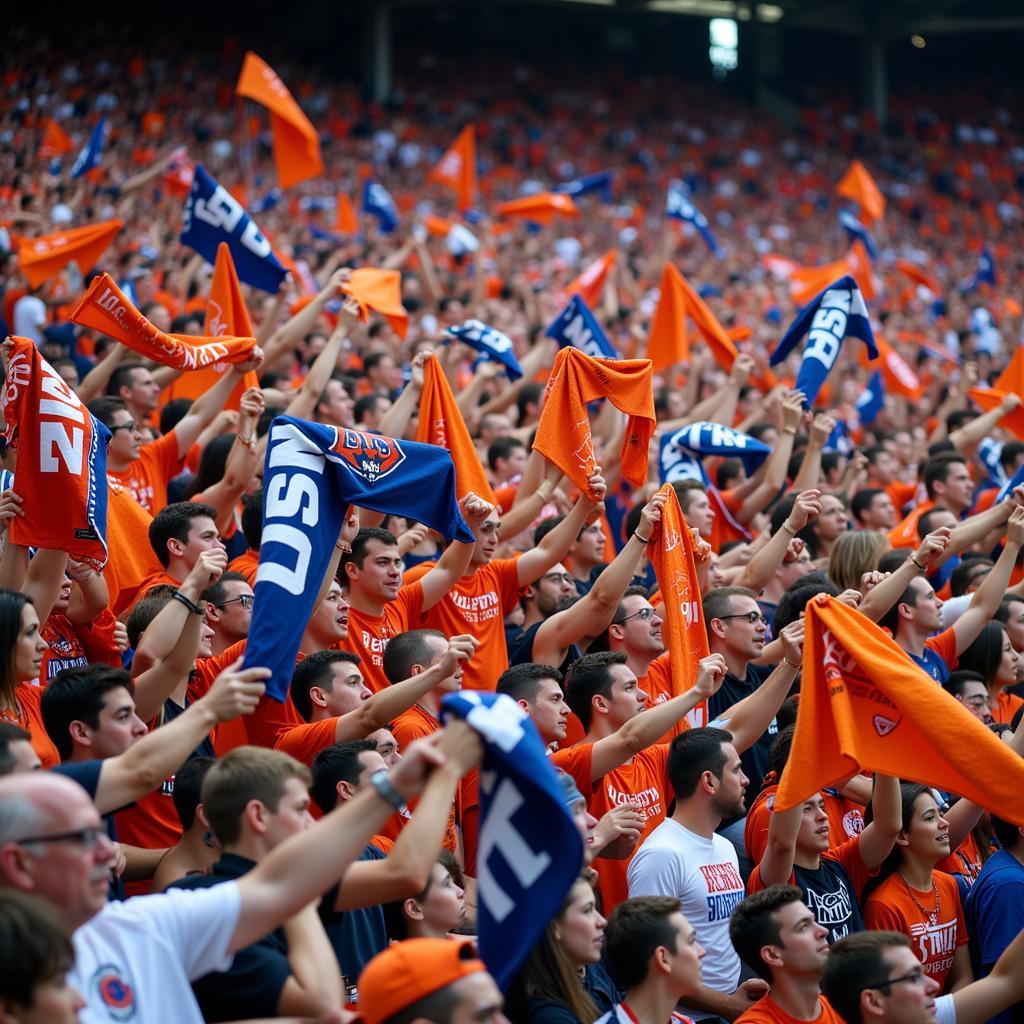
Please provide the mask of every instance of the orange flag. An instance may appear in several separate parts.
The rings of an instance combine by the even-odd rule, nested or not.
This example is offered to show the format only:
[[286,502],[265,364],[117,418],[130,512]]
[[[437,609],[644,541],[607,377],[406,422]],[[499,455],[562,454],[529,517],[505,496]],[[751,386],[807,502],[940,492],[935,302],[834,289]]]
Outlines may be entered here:
[[455,191],[457,198],[457,209],[462,211],[472,206],[477,194],[477,171],[475,133],[473,125],[466,125],[449,148],[428,175],[426,180],[444,185]]
[[1024,761],[913,662],[879,626],[834,598],[821,595],[807,604],[801,694],[792,748],[775,797],[775,811],[785,811],[822,789],[861,771],[878,772],[959,794],[1018,824],[1024,824]]
[[710,653],[703,615],[702,602],[693,539],[672,485],[666,483],[659,492],[667,496],[660,523],[653,533],[648,552],[663,600],[662,612],[667,632],[666,646],[671,652],[672,695],[677,696],[690,689],[697,674],[697,663]]
[[358,233],[358,222],[356,212],[349,196],[344,193],[338,193],[336,207],[336,218],[333,230],[342,234],[354,235]]
[[[900,394],[914,401],[920,400],[923,394],[923,388],[917,375],[903,358],[880,334],[876,332],[875,339],[881,362],[881,370],[886,390],[890,392]],[[862,367],[869,367],[866,349],[862,349],[860,359]]]
[[689,348],[687,328],[687,318],[692,319],[709,346],[717,362],[726,370],[730,369],[738,353],[734,343],[708,306],[673,264],[666,263],[660,281],[660,297],[650,328],[647,353],[656,372],[678,363],[689,361]]
[[570,345],[559,352],[547,383],[541,417],[537,429],[533,447],[564,472],[580,490],[586,492],[596,464],[587,404],[602,396],[628,416],[620,457],[621,476],[635,486],[641,486],[647,478],[649,444],[655,428],[651,362],[646,359],[628,360],[594,359]]
[[941,294],[941,287],[935,278],[910,261],[903,259],[896,259],[895,268],[911,280],[929,289],[932,293],[937,295]]
[[424,384],[420,399],[416,441],[432,444],[445,448],[450,452],[455,466],[457,493],[459,498],[471,491],[493,504],[497,504],[494,493],[486,476],[475,447],[448,382],[437,358],[426,359],[424,367]]
[[[973,387],[969,391],[969,395],[983,411],[987,412],[996,408],[1007,397],[1008,391],[992,388]],[[1000,426],[1010,429],[1019,439],[1024,439],[1024,408],[1019,407],[1003,415],[999,421]]]
[[570,196],[559,193],[544,192],[499,204],[494,209],[495,216],[518,217],[545,225],[550,225],[556,215],[575,217],[579,215],[575,204]]
[[123,220],[116,219],[30,239],[24,239],[19,246],[19,262],[21,270],[31,287],[35,288],[58,273],[74,259],[83,274],[93,269],[97,261],[123,226]]
[[254,337],[195,337],[161,332],[137,310],[107,273],[96,277],[88,290],[68,317],[70,321],[98,330],[144,356],[161,364],[184,370],[200,369],[221,362],[234,364],[249,360],[256,345]]
[[854,159],[834,190],[840,195],[857,202],[860,208],[862,218],[870,222],[878,221],[883,218],[885,209],[885,200],[875,181],[861,162]]
[[804,305],[823,291],[840,278],[849,274],[854,277],[865,299],[872,300],[876,294],[869,256],[861,241],[854,242],[844,257],[829,263],[817,266],[794,268],[789,275],[790,295],[798,305]]
[[1005,392],[1012,392],[1024,397],[1024,346],[1018,345],[1015,349],[1012,357],[1006,367],[994,383],[993,388]]
[[615,265],[617,258],[617,250],[612,249],[586,267],[577,278],[570,283],[565,292],[570,299],[574,294],[579,294],[586,304],[593,309],[601,299],[609,272]]
[[283,189],[324,173],[318,134],[309,120],[272,68],[251,50],[246,54],[240,77],[236,87],[236,93],[267,107],[271,114],[274,159],[279,185]]
[[47,158],[57,157],[72,151],[74,147],[70,138],[57,123],[53,118],[47,118],[43,139],[38,152],[40,156]]
[[[222,241],[218,248],[210,292],[207,301],[204,334],[212,338],[227,336],[248,337],[254,335],[228,245]],[[164,401],[183,397],[196,399],[216,384],[227,367],[223,362],[194,372],[184,374],[171,383],[164,391]],[[257,387],[259,383],[256,373],[250,370],[239,381],[225,405],[227,409],[238,410],[242,394],[250,387]]]
[[404,338],[408,328],[408,314],[402,305],[401,294],[401,277],[399,271],[374,268],[361,268],[352,272],[350,279],[343,287],[343,291],[353,297],[359,303],[362,319],[368,322],[370,309],[375,310],[385,317],[398,335]]

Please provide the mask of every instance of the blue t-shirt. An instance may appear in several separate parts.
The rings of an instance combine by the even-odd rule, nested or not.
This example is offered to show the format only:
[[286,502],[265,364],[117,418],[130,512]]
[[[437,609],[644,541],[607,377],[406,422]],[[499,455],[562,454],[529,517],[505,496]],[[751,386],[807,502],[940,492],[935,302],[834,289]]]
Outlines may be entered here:
[[[339,913],[334,910],[337,891],[336,887],[320,904],[320,916],[333,947],[342,973],[354,985],[367,963],[376,955],[384,950],[388,944],[383,908],[380,904]],[[384,860],[385,856],[376,846],[367,845],[357,860],[364,861]]]
[[921,656],[909,654],[910,659],[940,684],[946,683],[949,678],[949,670],[945,661],[933,650],[926,647]]

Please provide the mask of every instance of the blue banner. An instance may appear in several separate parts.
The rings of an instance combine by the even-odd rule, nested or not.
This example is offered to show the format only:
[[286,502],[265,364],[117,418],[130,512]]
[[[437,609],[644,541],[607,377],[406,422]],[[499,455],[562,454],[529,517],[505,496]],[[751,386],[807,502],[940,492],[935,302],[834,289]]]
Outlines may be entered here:
[[441,707],[442,722],[452,716],[466,720],[480,735],[485,750],[479,774],[480,816],[477,862],[478,942],[480,955],[499,987],[505,991],[550,920],[559,912],[583,865],[583,841],[564,799],[564,791],[535,726],[523,708],[508,695],[466,690],[444,696]]
[[979,255],[975,273],[961,284],[961,291],[967,293],[976,290],[980,284],[985,283],[993,287],[997,284],[997,272],[992,253],[986,243]]
[[618,354],[607,338],[590,309],[577,293],[545,332],[545,336],[553,338],[558,342],[560,348],[571,346],[575,347],[593,358],[618,358]]
[[100,164],[106,135],[106,118],[101,118],[96,125],[85,145],[79,153],[72,166],[70,174],[72,178],[80,177]]
[[885,392],[881,372],[876,370],[870,378],[866,387],[857,400],[856,407],[862,424],[870,424],[875,420],[884,406]]
[[607,203],[612,202],[612,175],[610,171],[603,171],[588,175],[557,185],[553,191],[576,197],[594,193],[600,193],[601,201]]
[[854,213],[845,208],[838,211],[838,219],[840,224],[846,232],[852,242],[861,241],[872,260],[877,259],[877,248],[870,232]]
[[743,464],[745,472],[749,475],[756,471],[772,451],[769,446],[742,432],[723,425],[707,421],[700,421],[677,430],[668,438],[669,442],[684,453],[698,457],[713,456],[737,459]]
[[382,234],[392,233],[399,225],[399,217],[397,207],[390,193],[380,184],[367,179],[364,186],[362,197],[361,212],[374,216],[378,221],[379,229]]
[[473,544],[476,539],[462,517],[456,498],[454,466],[449,452],[437,446],[401,440],[279,416],[271,424],[265,460],[263,528],[251,626],[244,665],[271,668],[272,674],[266,693],[277,701],[285,701],[303,629],[310,617],[349,504],[384,513],[407,515],[451,539]]
[[515,356],[512,340],[506,335],[474,318],[462,324],[448,327],[445,333],[450,337],[468,345],[488,358],[500,363],[505,367],[510,380],[522,379],[523,372]]
[[271,245],[241,204],[202,167],[197,165],[191,191],[186,201],[183,226],[180,241],[197,252],[211,265],[215,264],[219,243],[228,243],[239,280],[267,292],[277,293],[287,272],[273,252]]
[[676,219],[690,224],[695,228],[707,245],[712,254],[721,260],[725,255],[725,251],[719,244],[709,225],[707,218],[700,212],[689,197],[688,189],[682,181],[674,180],[669,183],[666,201],[666,216],[671,219]]

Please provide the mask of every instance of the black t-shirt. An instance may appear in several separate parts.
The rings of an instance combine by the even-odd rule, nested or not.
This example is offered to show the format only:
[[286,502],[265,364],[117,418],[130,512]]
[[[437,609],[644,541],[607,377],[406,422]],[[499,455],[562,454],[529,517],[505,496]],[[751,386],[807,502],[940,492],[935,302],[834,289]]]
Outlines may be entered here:
[[[320,903],[320,916],[333,947],[342,973],[354,985],[367,963],[387,947],[388,939],[382,905],[378,904],[368,907],[340,912],[335,911],[337,887]],[[360,861],[384,860],[386,855],[373,845],[368,845],[359,856]]]
[[[534,640],[544,620],[542,620],[523,631],[509,649],[509,665],[531,663],[535,660],[533,654]],[[581,657],[581,652],[577,646],[574,644],[569,647],[565,657],[558,669],[563,673],[567,672],[573,663]]]
[[819,868],[815,870],[794,866],[795,882],[805,894],[807,906],[811,909],[817,923],[828,930],[827,940],[830,945],[847,935],[865,929],[855,888],[845,868],[839,862],[822,856]]

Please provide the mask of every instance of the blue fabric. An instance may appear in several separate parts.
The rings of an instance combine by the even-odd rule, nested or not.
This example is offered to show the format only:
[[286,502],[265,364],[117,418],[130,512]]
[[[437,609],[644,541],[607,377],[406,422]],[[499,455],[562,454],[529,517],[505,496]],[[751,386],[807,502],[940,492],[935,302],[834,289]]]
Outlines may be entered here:
[[263,529],[251,627],[244,665],[271,668],[267,694],[284,703],[304,625],[309,620],[349,504],[388,514],[408,515],[448,538],[473,544],[475,537],[461,516],[455,496],[455,472],[449,451],[437,446],[394,439],[280,416],[271,423],[265,461]]
[[1024,485],[1024,463],[1013,475],[1000,489],[996,498],[996,504],[1002,501],[1018,486]]
[[271,210],[277,207],[283,197],[283,193],[279,188],[275,187],[262,197],[257,199],[252,203],[251,208],[253,213],[260,213]]
[[79,178],[100,164],[106,135],[106,118],[101,118],[97,123],[85,145],[79,153],[72,166],[70,174],[71,178]]
[[826,441],[823,450],[827,451],[832,450],[837,451],[844,455],[848,455],[853,451],[855,446],[849,435],[849,430],[846,423],[842,420],[838,420],[833,430]]
[[238,201],[198,164],[191,190],[185,205],[183,228],[179,241],[197,252],[211,265],[215,264],[219,243],[224,242],[228,244],[239,280],[269,293],[277,293],[287,272],[273,252],[270,242]]
[[844,339],[848,336],[858,337],[866,344],[870,359],[878,358],[878,353],[863,297],[853,277],[848,275],[830,285],[802,309],[788,329],[770,359],[771,365],[776,365],[785,359],[803,337],[807,336],[801,365],[796,379],[796,389],[803,392],[808,407],[812,406],[825,380],[838,358]]
[[476,319],[470,319],[462,324],[448,327],[445,332],[448,336],[468,345],[488,358],[503,364],[510,379],[515,380],[522,378],[523,372],[516,358],[512,341],[508,336]]
[[961,284],[961,291],[967,293],[976,290],[980,284],[986,283],[994,287],[997,282],[997,272],[992,253],[986,243],[979,255],[975,273]]
[[742,432],[720,424],[706,421],[700,421],[682,428],[671,435],[668,441],[685,452],[698,457],[713,456],[740,459],[748,476],[756,471],[772,451],[770,447]]
[[941,684],[947,683],[949,676],[949,667],[937,652],[926,646],[921,656],[909,654],[910,659],[930,676]]
[[852,211],[842,208],[838,213],[838,219],[840,224],[847,233],[852,242],[861,241],[872,260],[877,259],[877,248],[870,232]]
[[725,255],[725,251],[719,244],[709,225],[707,218],[698,210],[689,197],[688,189],[682,181],[672,180],[669,184],[666,201],[666,216],[670,219],[676,219],[690,224],[695,228],[707,245],[712,254],[721,260]]
[[557,185],[553,191],[576,197],[594,193],[600,193],[601,201],[607,203],[612,202],[612,175],[610,171],[601,171]]
[[590,309],[582,298],[577,293],[547,329],[544,335],[555,339],[561,348],[572,346],[594,358],[618,358],[619,354],[611,344]]
[[867,386],[857,400],[856,407],[862,424],[869,424],[873,422],[884,407],[885,392],[881,371],[875,371],[869,379]]
[[659,453],[659,480],[661,484],[691,479],[701,481],[706,486],[710,483],[699,459],[675,441],[672,434],[662,434]]
[[364,187],[362,197],[361,212],[374,216],[378,221],[379,229],[382,234],[390,234],[398,227],[399,219],[397,207],[390,193],[381,185],[367,178]]
[[583,864],[583,843],[564,798],[562,786],[546,754],[544,743],[526,712],[507,695],[473,691],[446,694],[441,705],[442,721],[452,716],[464,719],[479,733],[485,749],[479,777],[481,803],[477,865],[478,937],[481,957],[499,986],[504,991],[547,925],[559,911]]

